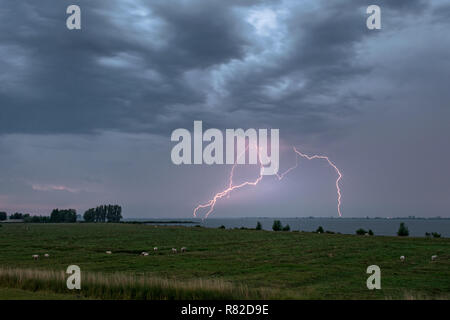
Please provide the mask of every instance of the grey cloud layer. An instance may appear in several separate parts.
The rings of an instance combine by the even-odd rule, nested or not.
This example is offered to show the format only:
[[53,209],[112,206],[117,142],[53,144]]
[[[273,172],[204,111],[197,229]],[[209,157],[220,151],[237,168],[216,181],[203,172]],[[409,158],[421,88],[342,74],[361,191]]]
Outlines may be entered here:
[[[0,18],[5,29],[0,38],[2,75],[0,101],[3,115],[0,119],[0,130],[5,133],[30,132],[89,132],[105,129],[128,131],[166,132],[166,128],[184,125],[199,117],[209,121],[210,125],[223,126],[221,118],[231,123],[244,116],[253,126],[269,116],[279,120],[271,125],[281,125],[289,117],[308,130],[319,131],[330,126],[329,117],[344,117],[358,108],[358,101],[371,98],[342,88],[349,79],[368,74],[373,66],[360,64],[355,45],[372,36],[363,26],[365,22],[364,5],[359,1],[335,1],[331,6],[321,2],[308,1],[300,3],[296,1],[274,2],[248,1],[78,1],[83,10],[83,31],[70,32],[64,28],[65,11],[68,1],[47,1],[14,1],[1,11]],[[276,28],[265,26],[267,34],[259,35],[248,21],[248,15],[265,6],[277,13]],[[405,12],[422,13],[427,7],[425,1],[381,1],[382,5],[394,15]],[[356,99],[355,104],[348,103],[348,99]],[[288,129],[294,124],[286,122]]]

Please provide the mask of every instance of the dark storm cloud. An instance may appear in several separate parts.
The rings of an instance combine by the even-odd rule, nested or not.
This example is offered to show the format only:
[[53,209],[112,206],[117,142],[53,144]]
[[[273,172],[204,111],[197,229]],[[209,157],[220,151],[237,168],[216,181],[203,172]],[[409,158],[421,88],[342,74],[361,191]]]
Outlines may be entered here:
[[[157,4],[150,10],[144,1],[126,1],[116,6],[108,1],[90,2],[78,2],[83,9],[83,31],[70,33],[65,27],[67,1],[39,1],[14,2],[7,10],[2,11],[1,19],[6,29],[1,35],[2,63],[6,72],[2,78],[1,104],[2,108],[1,127],[3,132],[83,132],[108,128],[131,131],[135,120],[147,121],[150,128],[155,118],[168,105],[182,103],[187,105],[203,101],[201,92],[193,90],[183,82],[182,73],[193,68],[206,68],[215,64],[242,57],[245,40],[239,37],[239,25],[234,18],[230,8],[224,7],[217,13],[217,6],[203,4],[199,2],[180,5]],[[14,79],[14,88],[9,88],[8,78]],[[11,66],[12,59],[18,59],[18,67]]]
[[[168,127],[184,126],[199,117],[216,126],[226,126],[221,121],[235,122],[229,112],[239,110],[238,119],[244,114],[247,120],[284,116],[271,125],[279,125],[285,116],[302,123],[307,130],[319,131],[329,126],[328,116],[347,116],[356,106],[345,103],[346,96],[332,104],[317,96],[336,94],[336,89],[341,82],[359,74],[367,73],[370,67],[354,64],[355,44],[368,35],[364,26],[363,5],[357,1],[340,1],[312,6],[295,2],[265,2],[268,7],[276,11],[287,5],[289,12],[284,19],[281,14],[277,22],[285,30],[266,36],[260,43],[252,25],[245,20],[248,13],[262,7],[263,1],[95,1],[77,1],[82,8],[83,28],[81,32],[69,32],[64,26],[66,8],[71,1],[15,1],[0,12],[4,32],[0,35],[1,65],[4,72],[1,78],[0,102],[2,106],[0,122],[1,133],[91,132],[107,129],[127,131],[168,132]],[[401,11],[417,12],[425,8],[425,1],[379,1],[384,6]],[[217,77],[226,78],[212,89],[210,84]],[[273,49],[277,44],[283,47],[282,53]],[[190,73],[200,73],[204,78],[193,76],[189,77]],[[292,83],[302,83],[301,87],[294,87]],[[216,103],[210,107],[211,95]],[[356,98],[367,99],[367,95]]]

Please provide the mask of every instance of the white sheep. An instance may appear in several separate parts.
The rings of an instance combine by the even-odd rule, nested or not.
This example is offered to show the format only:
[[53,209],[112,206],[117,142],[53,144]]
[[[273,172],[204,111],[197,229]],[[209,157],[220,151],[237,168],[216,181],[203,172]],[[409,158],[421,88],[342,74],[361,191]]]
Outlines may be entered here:
[[39,255],[32,255],[32,257],[34,260],[38,260],[39,259]]
[[431,255],[431,260],[434,261],[437,259],[437,255],[433,255],[432,257]]
[[154,252],[158,251],[158,249],[159,248],[155,247],[153,248]]
[[106,251],[106,254],[112,254],[112,252],[110,251]]
[[50,256],[47,252],[45,255],[44,253],[44,257],[48,258]]
[[172,249],[172,253],[176,254],[177,253],[177,249],[173,248]]
[[400,260],[403,262],[405,260],[405,256],[400,256]]
[[150,254],[146,252],[142,252],[141,255],[143,256],[147,256]]
[[182,247],[181,250],[181,252],[186,252],[187,250],[187,248],[186,247]]

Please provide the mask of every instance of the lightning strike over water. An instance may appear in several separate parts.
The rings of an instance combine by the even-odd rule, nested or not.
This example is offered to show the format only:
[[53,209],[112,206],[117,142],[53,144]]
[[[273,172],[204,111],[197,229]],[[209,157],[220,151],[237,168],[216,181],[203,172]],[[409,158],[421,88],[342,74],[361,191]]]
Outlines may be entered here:
[[[249,185],[255,186],[262,180],[263,176],[261,172],[263,167],[259,160],[260,166],[260,173],[258,177],[253,181],[247,181],[237,185],[233,185],[233,181],[234,171],[238,163],[233,164],[230,174],[228,187],[224,190],[220,192],[215,194],[213,198],[204,204],[200,204],[194,209],[193,214],[194,217],[197,217],[198,212],[200,209],[209,208],[205,215],[202,219],[206,219],[214,210],[216,204],[218,200],[224,197],[229,198],[232,191],[236,190]],[[296,164],[281,174],[276,173],[277,180],[282,180],[286,174],[298,167],[298,156],[309,160],[319,159],[326,160],[329,165],[335,170],[338,175],[336,182],[337,198],[338,205],[337,206],[337,210],[340,217],[342,216],[341,209],[341,191],[339,183],[343,176],[342,174],[335,164],[326,156],[318,155],[314,155],[310,156],[299,151],[294,147],[292,148],[296,155]],[[244,153],[249,149],[247,147]],[[258,153],[258,161],[259,159],[259,151]]]
[[300,152],[294,146],[293,148],[294,152],[300,156],[309,160],[318,159],[322,159],[327,161],[330,166],[334,168],[334,169],[338,175],[338,177],[336,181],[336,188],[338,197],[337,201],[338,203],[337,210],[340,217],[342,216],[341,211],[341,192],[340,188],[339,183],[343,176],[340,171],[337,167],[327,156],[323,156],[317,155],[309,156]]

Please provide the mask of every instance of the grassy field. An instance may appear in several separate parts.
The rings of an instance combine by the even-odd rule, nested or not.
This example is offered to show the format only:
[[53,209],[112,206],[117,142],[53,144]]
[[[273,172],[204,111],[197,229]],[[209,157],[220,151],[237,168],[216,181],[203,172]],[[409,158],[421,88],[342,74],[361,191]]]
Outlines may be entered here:
[[[450,239],[408,238],[305,233],[301,232],[276,232],[249,230],[228,230],[191,227],[169,227],[128,224],[5,224],[0,229],[0,298],[45,298],[144,299],[387,299],[450,299]],[[65,288],[64,271],[71,264],[80,266],[83,276],[81,292],[73,293]],[[366,286],[366,267],[374,264],[381,268],[381,290],[368,290]],[[174,254],[170,251],[174,248],[188,247],[187,252]],[[30,257],[35,253],[42,257],[35,261]],[[150,252],[150,256],[139,256],[142,251]],[[431,261],[431,255],[438,255],[437,261]],[[400,262],[400,255],[406,256],[406,261]],[[155,246],[159,248],[157,253],[152,252]],[[49,258],[43,258],[44,253],[50,254]],[[104,254],[111,249],[112,255]]]

